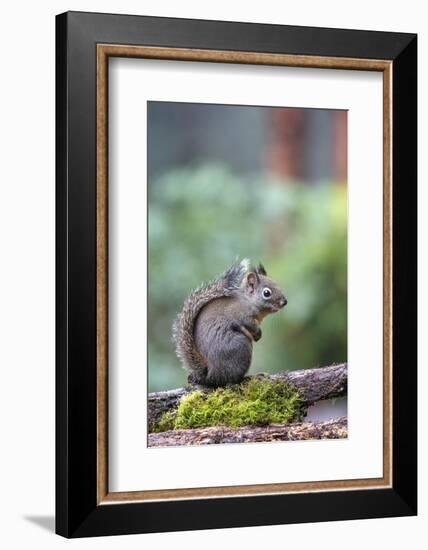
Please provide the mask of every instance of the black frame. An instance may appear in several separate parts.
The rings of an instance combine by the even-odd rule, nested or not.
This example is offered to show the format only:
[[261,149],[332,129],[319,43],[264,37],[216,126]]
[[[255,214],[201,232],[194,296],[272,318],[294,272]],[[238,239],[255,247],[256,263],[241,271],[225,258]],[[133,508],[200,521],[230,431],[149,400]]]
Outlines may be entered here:
[[[66,537],[74,537],[340,520],[415,515],[417,511],[417,404],[416,400],[417,366],[417,167],[417,35],[411,34],[301,27],[88,13],[68,12],[56,17],[56,258],[56,532]],[[178,47],[385,60],[393,61],[393,447],[393,488],[372,489],[155,502],[97,505],[96,338],[96,43]]]

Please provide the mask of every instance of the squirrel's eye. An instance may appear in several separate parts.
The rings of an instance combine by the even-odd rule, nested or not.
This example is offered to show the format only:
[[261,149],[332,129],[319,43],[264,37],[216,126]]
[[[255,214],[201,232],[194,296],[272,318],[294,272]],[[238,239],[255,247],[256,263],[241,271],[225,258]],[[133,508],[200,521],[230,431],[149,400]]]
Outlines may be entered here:
[[270,298],[272,294],[272,291],[268,288],[266,286],[263,290],[263,297],[266,299]]

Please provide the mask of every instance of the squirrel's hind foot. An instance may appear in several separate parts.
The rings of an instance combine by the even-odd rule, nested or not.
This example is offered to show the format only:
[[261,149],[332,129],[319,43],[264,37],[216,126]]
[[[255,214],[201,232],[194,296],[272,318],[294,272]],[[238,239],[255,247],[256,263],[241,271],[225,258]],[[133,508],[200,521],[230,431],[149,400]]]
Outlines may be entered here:
[[203,377],[193,372],[192,372],[188,374],[187,381],[189,385],[193,388],[197,390],[203,390],[205,391],[213,388],[207,384],[206,377]]

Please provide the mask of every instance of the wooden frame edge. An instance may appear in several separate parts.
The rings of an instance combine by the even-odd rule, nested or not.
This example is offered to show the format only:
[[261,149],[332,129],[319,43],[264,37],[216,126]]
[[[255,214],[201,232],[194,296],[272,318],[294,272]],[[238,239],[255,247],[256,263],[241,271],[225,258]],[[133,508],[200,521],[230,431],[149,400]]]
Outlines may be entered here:
[[101,49],[97,49],[97,131],[96,154],[97,160],[96,197],[97,211],[96,215],[97,233],[96,253],[97,261],[96,283],[97,306],[97,327],[96,336],[97,356],[96,360],[97,366],[97,503],[101,502],[108,493],[108,58]]
[[[218,498],[287,493],[392,488],[392,235],[392,86],[393,62],[385,60],[312,56],[233,51],[137,46],[98,43],[96,52],[97,60],[97,278],[97,488],[97,505],[107,505],[115,503],[144,502],[206,498]],[[249,485],[217,487],[119,492],[109,492],[108,487],[108,266],[108,57],[127,57],[172,60],[195,61],[351,70],[379,71],[383,73],[383,310],[383,405],[383,478]]]
[[392,431],[393,419],[392,415],[393,409],[393,323],[392,296],[393,274],[393,207],[392,203],[393,195],[392,149],[393,129],[392,119],[393,109],[393,62],[389,62],[383,71],[383,416],[383,466],[384,476],[388,487],[392,487],[393,473],[393,452],[392,445],[393,435]]
[[137,45],[133,46],[117,44],[106,44],[98,43],[97,52],[101,55],[107,57],[124,57],[207,62],[233,63],[240,64],[274,65],[293,67],[346,69],[373,71],[384,71],[391,62],[382,60],[336,57],[283,54],[273,53],[265,53],[246,51],[217,50],[143,46]]

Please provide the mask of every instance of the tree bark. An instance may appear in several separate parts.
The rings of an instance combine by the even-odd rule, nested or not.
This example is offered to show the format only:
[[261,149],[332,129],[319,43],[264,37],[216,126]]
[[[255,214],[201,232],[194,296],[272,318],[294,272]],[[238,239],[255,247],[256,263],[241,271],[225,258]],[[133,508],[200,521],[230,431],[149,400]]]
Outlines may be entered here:
[[318,401],[342,396],[346,395],[347,389],[347,362],[341,364],[320,368],[291,371],[270,375],[258,375],[274,380],[282,379],[287,381],[299,390],[308,406]]
[[164,447],[188,445],[196,445],[232,443],[287,441],[323,439],[340,439],[347,438],[347,420],[345,416],[337,419],[321,422],[307,422],[288,424],[272,424],[265,426],[248,426],[240,428],[220,427],[213,427],[183,430],[177,430],[148,434],[148,447]]
[[[347,389],[347,363],[340,364],[319,368],[291,371],[287,371],[276,374],[259,374],[254,376],[257,378],[266,379],[274,381],[279,379],[286,380],[300,391],[304,401],[307,406],[311,405],[317,401],[346,395]],[[183,396],[195,390],[192,386],[172,390],[150,393],[148,397],[148,422],[149,426],[153,426],[157,424],[165,412],[177,408],[180,400]],[[207,388],[201,391],[213,391]]]

